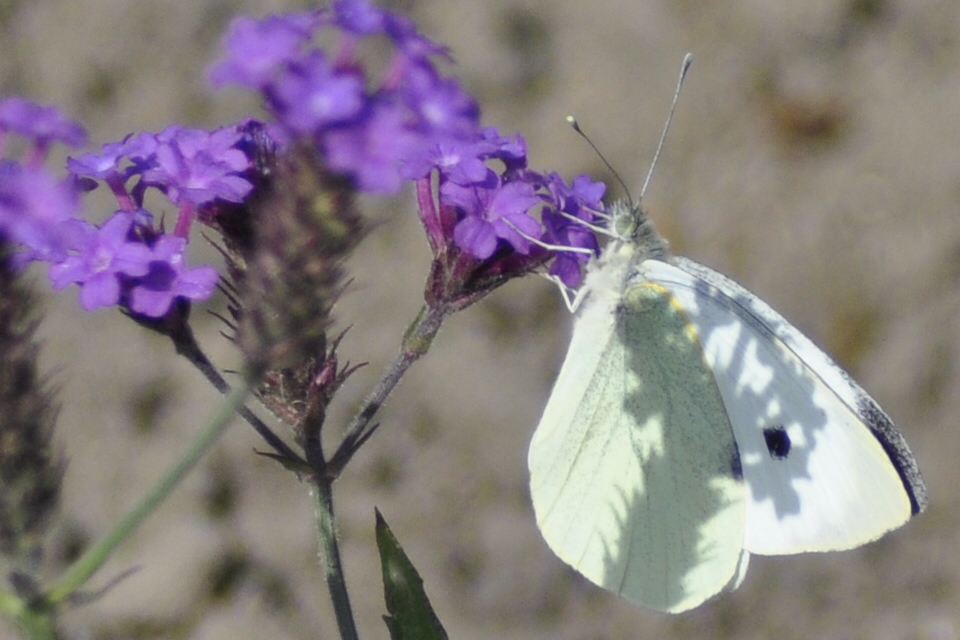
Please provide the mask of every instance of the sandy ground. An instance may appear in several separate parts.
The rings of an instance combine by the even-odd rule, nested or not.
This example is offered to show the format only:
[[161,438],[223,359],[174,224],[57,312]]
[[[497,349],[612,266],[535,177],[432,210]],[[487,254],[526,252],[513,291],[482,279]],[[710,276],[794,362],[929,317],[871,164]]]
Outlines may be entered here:
[[[552,286],[536,277],[514,283],[453,320],[380,416],[383,425],[337,486],[346,560],[362,638],[387,638],[373,538],[373,509],[379,507],[416,563],[451,638],[872,638],[952,639],[958,636],[960,402],[960,5],[950,0],[719,0],[475,1],[402,2],[426,33],[454,48],[458,74],[483,105],[486,123],[527,136],[533,168],[610,179],[592,152],[565,126],[564,115],[574,113],[634,190],[648,167],[684,52],[696,54],[670,139],[645,203],[676,251],[724,271],[767,300],[844,364],[900,424],[924,473],[932,496],[928,513],[878,543],[842,554],[755,559],[743,588],[686,615],[670,616],[637,609],[577,577],[547,550],[534,524],[527,491],[526,447],[564,352],[569,320]],[[251,429],[238,423],[205,463],[90,585],[97,588],[132,566],[139,570],[96,602],[69,613],[64,620],[76,638],[304,639],[337,637],[315,553],[310,501],[302,484],[252,450],[261,446]],[[203,77],[226,21],[244,10],[256,15],[302,6],[292,2],[39,0],[5,3],[0,15],[1,91],[59,105],[89,125],[96,144],[173,122],[212,127],[258,111],[235,93],[210,93]],[[70,552],[104,534],[172,460],[216,404],[217,395],[161,341],[110,311],[84,314],[69,291],[46,296],[44,363],[62,385],[63,412],[57,439],[70,461],[60,525],[52,536],[49,574],[54,575]],[[371,215],[382,222],[350,264],[355,285],[338,310],[339,322],[355,326],[344,342],[342,357],[371,363],[339,396],[331,436],[395,352],[399,337],[417,309],[429,257],[410,195],[370,205]],[[215,320],[197,312],[197,328],[222,367],[237,363]]]

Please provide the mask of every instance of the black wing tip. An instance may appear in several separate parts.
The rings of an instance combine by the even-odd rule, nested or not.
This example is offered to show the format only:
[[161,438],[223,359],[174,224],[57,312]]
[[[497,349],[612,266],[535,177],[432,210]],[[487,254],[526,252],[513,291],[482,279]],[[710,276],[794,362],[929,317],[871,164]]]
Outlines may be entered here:
[[914,457],[903,436],[886,413],[868,396],[860,392],[858,396],[857,407],[858,413],[870,429],[887,455],[900,477],[911,504],[911,515],[917,515],[926,509],[928,502],[927,490]]

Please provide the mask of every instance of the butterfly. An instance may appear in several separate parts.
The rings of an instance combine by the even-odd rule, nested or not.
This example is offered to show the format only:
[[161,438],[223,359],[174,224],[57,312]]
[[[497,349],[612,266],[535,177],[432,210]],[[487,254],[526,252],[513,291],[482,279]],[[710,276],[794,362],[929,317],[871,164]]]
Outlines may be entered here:
[[719,273],[693,261],[672,255],[640,207],[620,202],[610,210],[613,239],[587,268],[569,349],[531,443],[528,458],[531,494],[538,527],[552,551],[589,580],[634,602],[662,611],[680,612],[694,608],[720,592],[737,588],[743,581],[751,554],[776,555],[848,549],[863,545],[900,526],[924,509],[928,498],[917,465],[903,437],[877,403],[818,347],[755,295]]

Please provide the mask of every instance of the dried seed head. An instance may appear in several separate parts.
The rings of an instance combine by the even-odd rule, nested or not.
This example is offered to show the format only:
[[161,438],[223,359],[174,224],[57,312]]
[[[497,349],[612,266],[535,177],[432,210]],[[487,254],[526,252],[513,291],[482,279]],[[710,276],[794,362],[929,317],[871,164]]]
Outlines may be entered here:
[[296,146],[278,160],[269,192],[253,211],[253,248],[240,287],[242,295],[238,340],[252,370],[281,369],[325,358],[331,310],[344,288],[343,263],[363,236],[363,222],[354,205],[352,185],[325,169],[315,150]]
[[0,361],[3,365],[0,369],[0,553],[10,558],[20,569],[29,570],[40,560],[41,538],[58,503],[64,465],[51,450],[51,439],[57,411],[47,384],[38,377],[37,367],[38,345],[32,340],[37,324],[32,318],[33,299],[10,264],[10,245],[0,240]]

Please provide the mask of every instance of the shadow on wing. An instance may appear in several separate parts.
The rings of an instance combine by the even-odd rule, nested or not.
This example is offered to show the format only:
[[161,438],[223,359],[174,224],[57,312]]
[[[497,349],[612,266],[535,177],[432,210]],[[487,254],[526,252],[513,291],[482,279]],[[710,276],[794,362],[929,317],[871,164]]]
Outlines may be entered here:
[[916,511],[925,493],[907,446],[878,406],[828,356],[757,297],[721,275],[692,261],[676,258],[675,266],[651,262],[646,276],[672,290],[696,326],[725,403],[740,452],[748,492],[746,549],[756,553],[777,554],[848,549],[869,541],[902,524]]
[[[623,447],[622,451],[606,451],[595,459],[621,459],[630,463],[618,478],[606,478],[617,489],[607,494],[609,514],[617,523],[602,530],[616,533],[603,538],[603,584],[628,598],[663,610],[680,611],[696,606],[734,581],[744,542],[744,497],[738,453],[721,395],[687,319],[664,290],[646,286],[627,289],[617,325],[617,337],[607,362],[618,361],[621,380],[611,382],[618,390],[609,396],[620,399],[617,422],[604,447]],[[597,478],[606,477],[608,469],[596,469]],[[611,370],[604,375],[608,382],[615,373]]]
[[[771,310],[756,308],[756,297],[719,274],[691,261],[677,258],[676,263],[685,272],[682,277],[656,277],[675,292],[696,326],[708,360],[713,368],[736,435],[746,479],[754,502],[770,504],[778,518],[799,514],[801,507],[801,483],[812,482],[811,457],[820,445],[829,420],[828,408],[837,411],[836,397],[779,337],[797,331]],[[771,442],[764,434],[781,433],[780,448],[771,449]]]

